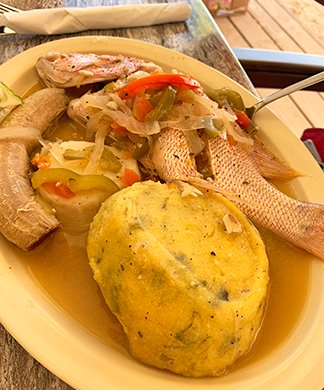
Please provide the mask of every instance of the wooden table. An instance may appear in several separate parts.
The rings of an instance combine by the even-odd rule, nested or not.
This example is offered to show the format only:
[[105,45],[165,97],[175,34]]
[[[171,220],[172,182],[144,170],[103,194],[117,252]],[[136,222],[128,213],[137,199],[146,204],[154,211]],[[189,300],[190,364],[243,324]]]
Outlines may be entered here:
[[[253,86],[229,47],[222,34],[203,4],[200,0],[189,0],[193,10],[191,17],[186,23],[175,23],[142,28],[136,28],[94,31],[89,31],[81,33],[56,36],[42,36],[4,35],[0,36],[0,62],[2,63],[19,53],[29,48],[58,38],[85,35],[106,35],[139,39],[182,52],[195,58],[219,70],[254,92]],[[0,325],[0,390],[28,390],[32,389],[43,390],[53,389],[66,390],[71,388],[36,361],[14,340],[4,327]],[[7,4],[23,9],[60,7],[65,6],[74,6],[120,4],[133,1],[103,0],[95,0],[91,1],[77,0],[7,0]],[[151,0],[141,0],[141,2],[155,2]]]
[[[262,0],[250,0],[247,12],[229,17],[215,17],[216,22],[233,48],[252,48],[320,55],[324,55],[324,7],[314,0],[270,0],[266,2]],[[305,129],[312,127],[324,127],[324,93],[309,91],[298,91],[271,104],[271,109],[291,130],[299,139]],[[259,96],[265,96],[271,93],[272,89],[258,88]]]

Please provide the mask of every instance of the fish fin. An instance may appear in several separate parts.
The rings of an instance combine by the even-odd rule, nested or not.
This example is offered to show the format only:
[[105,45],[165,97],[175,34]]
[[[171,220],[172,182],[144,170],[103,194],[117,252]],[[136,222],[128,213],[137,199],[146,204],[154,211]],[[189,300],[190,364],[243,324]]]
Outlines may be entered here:
[[261,141],[255,138],[254,140],[253,155],[262,176],[267,179],[275,179],[284,181],[292,179],[303,175],[303,174],[290,167],[271,152],[265,147]]
[[194,177],[188,177],[190,178],[186,178],[186,181],[192,185],[206,190],[210,190],[218,193],[224,196],[230,200],[231,201],[236,202],[236,204],[245,204],[250,206],[257,207],[257,204],[246,200],[244,200],[237,195],[232,192],[218,186],[217,185],[212,179],[202,179]]

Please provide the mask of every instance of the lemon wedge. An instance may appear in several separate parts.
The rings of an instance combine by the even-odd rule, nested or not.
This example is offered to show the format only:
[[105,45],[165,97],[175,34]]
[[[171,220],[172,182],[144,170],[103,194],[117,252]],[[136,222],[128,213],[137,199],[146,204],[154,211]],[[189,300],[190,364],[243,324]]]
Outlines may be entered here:
[[6,116],[12,111],[12,109],[19,105],[23,103],[23,99],[19,96],[10,88],[4,83],[0,80],[0,124]]

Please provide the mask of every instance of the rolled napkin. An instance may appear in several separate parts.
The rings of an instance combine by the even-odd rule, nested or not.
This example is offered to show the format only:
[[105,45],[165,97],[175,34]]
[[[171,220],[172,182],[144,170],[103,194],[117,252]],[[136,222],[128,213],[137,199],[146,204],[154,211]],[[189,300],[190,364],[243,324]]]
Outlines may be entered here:
[[17,33],[24,34],[43,34],[47,35],[78,32],[88,30],[95,30],[134,27],[146,26],[167,23],[184,21],[188,19],[191,13],[191,7],[186,1],[173,3],[139,4],[133,4],[110,6],[101,6],[78,8],[80,7],[38,9],[16,12],[6,12],[0,16],[0,25],[8,27]]

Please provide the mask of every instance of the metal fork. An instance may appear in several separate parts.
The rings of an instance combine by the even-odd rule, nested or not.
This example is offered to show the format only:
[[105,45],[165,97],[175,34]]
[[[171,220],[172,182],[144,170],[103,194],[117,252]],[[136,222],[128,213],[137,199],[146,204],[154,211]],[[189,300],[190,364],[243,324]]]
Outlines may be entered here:
[[20,12],[20,10],[16,8],[1,2],[0,3],[0,14],[7,12]]
[[[21,10],[1,2],[0,3],[0,15],[7,12],[20,12]],[[11,34],[15,33],[15,32],[7,27],[1,26],[0,27],[0,35],[5,34]]]
[[296,91],[298,91],[307,87],[315,84],[324,81],[324,71],[305,79],[273,93],[258,101],[257,103],[250,107],[247,107],[246,110],[247,115],[252,119],[258,110],[270,103],[280,98],[288,95]]

